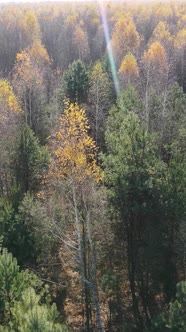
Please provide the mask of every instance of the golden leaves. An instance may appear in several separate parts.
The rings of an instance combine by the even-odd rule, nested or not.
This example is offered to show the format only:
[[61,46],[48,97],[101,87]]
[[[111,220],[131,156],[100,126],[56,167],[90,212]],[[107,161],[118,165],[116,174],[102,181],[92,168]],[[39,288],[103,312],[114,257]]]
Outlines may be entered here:
[[170,33],[169,30],[169,26],[167,22],[161,21],[160,21],[156,27],[153,32],[153,39],[156,41],[158,41],[162,43],[166,43],[165,44],[170,42],[174,39],[173,38]]
[[155,14],[160,17],[167,18],[172,16],[173,14],[171,6],[166,5],[168,4],[163,3],[159,4],[159,3],[156,5],[157,7],[156,11],[155,9]]
[[13,90],[9,82],[5,80],[0,80],[0,101],[1,107],[8,109],[8,111],[17,112],[21,112],[21,109],[14,94]]
[[46,49],[44,48],[39,39],[35,39],[37,40],[34,40],[30,48],[24,50],[16,55],[16,62],[14,74],[14,78],[16,79],[18,85],[24,89],[28,88],[30,91],[33,87],[42,85],[43,81],[42,69],[47,65],[50,64],[50,60]]
[[49,63],[50,61],[48,53],[46,49],[42,44],[40,40],[41,39],[35,39],[29,51],[30,56],[33,61],[35,61],[39,64],[45,63]]
[[123,56],[128,52],[134,52],[139,46],[140,42],[140,38],[133,21],[131,17],[125,17],[127,18],[122,18],[117,21],[115,25],[114,30],[112,37],[112,44],[116,57],[120,63]]
[[83,28],[83,24],[81,22],[75,26],[73,36],[73,43],[75,47],[76,47],[78,51],[78,55],[80,59],[86,58],[86,56],[88,56],[90,50],[89,49],[88,38],[87,34]]
[[136,58],[130,53],[128,53],[123,59],[123,60],[119,69],[119,74],[122,76],[134,77],[138,77],[139,73]]
[[74,33],[74,41],[78,41],[76,42],[82,44],[84,42],[85,38],[85,33],[81,27],[82,26],[78,25],[75,30]]
[[65,24],[70,25],[75,25],[77,21],[77,14],[70,14],[72,15],[68,15],[65,20]]
[[174,41],[175,48],[180,49],[186,47],[186,29],[184,28],[179,31],[178,32],[175,38],[175,43]]
[[31,89],[33,85],[37,80],[38,83],[40,79],[38,74],[37,71],[35,71],[32,65],[32,62],[29,54],[28,51],[22,51],[22,52],[17,54],[16,59],[15,72],[14,77],[16,80],[18,85],[23,87],[24,89],[27,88]]
[[166,53],[164,48],[159,41],[154,41],[156,42],[152,43],[148,50],[144,52],[144,60],[150,63],[153,62],[158,64],[159,65],[163,65],[165,66],[167,62],[166,59]]
[[14,147],[15,149],[16,140],[18,136],[19,132],[19,126],[22,114],[22,112],[15,95],[13,91],[12,87],[8,81],[4,80],[0,80],[0,134],[1,156],[1,160],[4,164],[6,170],[7,165],[12,162],[10,156],[11,156],[8,152],[14,153],[12,149]]
[[89,125],[86,116],[84,109],[80,109],[77,104],[70,104],[69,101],[66,101],[64,114],[60,117],[60,127],[54,138],[54,159],[50,169],[50,173],[58,179],[63,178],[72,179],[79,183],[83,182],[87,177],[91,177],[95,179],[95,181],[99,181],[103,176],[101,169],[97,166],[95,158],[96,150],[95,142],[93,140],[88,134]]
[[22,27],[26,37],[29,42],[31,43],[36,39],[40,38],[40,29],[39,25],[38,20],[35,14],[32,10],[28,9],[25,12],[25,13],[22,20],[21,20],[20,24]]

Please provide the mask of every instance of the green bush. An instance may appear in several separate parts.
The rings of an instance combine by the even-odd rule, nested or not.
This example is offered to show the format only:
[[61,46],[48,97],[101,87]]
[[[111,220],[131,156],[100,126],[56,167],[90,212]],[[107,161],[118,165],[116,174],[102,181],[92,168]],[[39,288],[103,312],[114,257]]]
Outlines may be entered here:
[[176,299],[173,301],[169,303],[169,305],[168,309],[164,312],[157,318],[154,320],[152,330],[153,332],[157,331],[157,332],[161,331],[162,332],[166,331],[175,332],[184,332],[186,328],[186,282],[184,281],[183,281],[177,284],[177,286]]
[[48,291],[48,289],[36,275],[27,271],[20,271],[17,261],[6,249],[2,249],[0,255],[0,323],[1,321],[0,332],[68,332],[67,328],[56,322],[58,314],[55,304],[50,304],[51,300]]

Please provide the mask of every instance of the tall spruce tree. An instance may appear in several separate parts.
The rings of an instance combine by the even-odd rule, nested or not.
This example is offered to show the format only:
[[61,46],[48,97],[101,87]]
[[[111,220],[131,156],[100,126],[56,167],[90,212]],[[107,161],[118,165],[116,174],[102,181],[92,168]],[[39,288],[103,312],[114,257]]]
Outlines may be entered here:
[[64,79],[66,87],[66,96],[70,99],[71,103],[76,101],[79,103],[85,102],[87,98],[88,79],[88,75],[84,64],[81,60],[77,60],[70,64],[65,74],[64,75]]
[[38,188],[40,182],[44,171],[47,167],[48,161],[48,154],[46,148],[40,146],[38,140],[28,125],[25,125],[21,134],[20,143],[17,156],[17,183],[20,188],[21,193],[31,192],[37,192]]
[[[157,308],[156,296],[162,292],[168,301],[175,294],[176,282],[176,266],[174,246],[173,244],[178,226],[181,219],[179,209],[175,209],[181,202],[178,186],[184,191],[180,174],[183,174],[184,165],[183,161],[176,160],[173,155],[171,165],[167,165],[160,157],[156,141],[156,136],[147,132],[140,121],[138,116],[132,112],[127,112],[121,101],[118,107],[114,107],[111,111],[108,120],[106,134],[107,154],[103,157],[110,201],[110,203],[115,212],[115,219],[118,220],[114,226],[116,239],[116,243],[123,244],[126,249],[126,253],[121,253],[121,257],[124,257],[123,265],[127,260],[128,272],[128,276],[132,298],[134,318],[138,327],[139,331],[143,331],[146,324],[150,324],[152,318]],[[174,174],[178,181],[174,187]],[[184,207],[182,203],[182,213],[184,212]],[[171,207],[174,205],[174,212]]]

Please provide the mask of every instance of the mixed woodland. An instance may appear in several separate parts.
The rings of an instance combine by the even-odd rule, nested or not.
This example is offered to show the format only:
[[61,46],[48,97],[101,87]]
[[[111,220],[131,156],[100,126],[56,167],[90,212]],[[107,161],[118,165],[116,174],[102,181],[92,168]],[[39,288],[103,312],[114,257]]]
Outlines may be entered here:
[[23,3],[0,5],[0,332],[134,332],[186,332],[186,1],[160,2],[74,2]]

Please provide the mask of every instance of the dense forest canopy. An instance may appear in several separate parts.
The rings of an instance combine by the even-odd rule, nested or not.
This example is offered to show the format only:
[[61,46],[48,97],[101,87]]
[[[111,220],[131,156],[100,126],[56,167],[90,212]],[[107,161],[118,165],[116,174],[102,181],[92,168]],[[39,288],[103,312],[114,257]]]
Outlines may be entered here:
[[0,331],[7,332],[81,332],[123,332],[184,332],[186,328],[186,2],[127,1],[69,2],[45,2],[0,4]]

